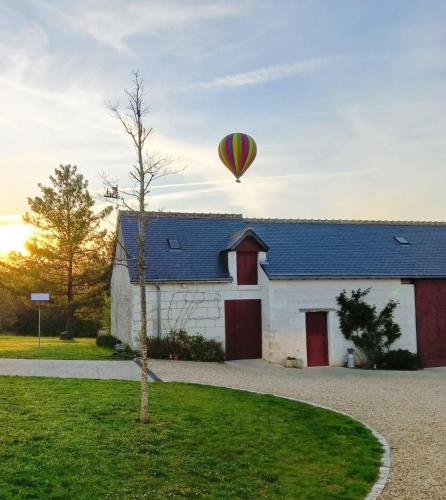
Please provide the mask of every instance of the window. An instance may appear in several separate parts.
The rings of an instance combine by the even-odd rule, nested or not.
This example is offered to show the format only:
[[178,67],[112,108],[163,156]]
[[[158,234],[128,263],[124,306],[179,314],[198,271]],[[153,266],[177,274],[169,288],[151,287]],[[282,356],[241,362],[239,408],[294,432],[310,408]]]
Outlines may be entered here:
[[404,245],[410,245],[410,243],[406,238],[398,236],[395,236],[394,238],[399,244]]
[[168,241],[169,248],[172,250],[180,250],[181,248],[180,244],[178,239],[170,239],[166,240]]
[[243,252],[237,251],[237,281],[238,285],[257,285],[258,283],[257,255],[257,252]]

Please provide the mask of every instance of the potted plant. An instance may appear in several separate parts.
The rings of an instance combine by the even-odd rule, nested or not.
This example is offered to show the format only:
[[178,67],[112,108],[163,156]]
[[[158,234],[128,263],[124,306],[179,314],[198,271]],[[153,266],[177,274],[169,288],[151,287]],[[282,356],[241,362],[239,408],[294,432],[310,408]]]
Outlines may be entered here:
[[295,357],[288,357],[284,359],[282,363],[283,366],[289,368],[303,368],[303,362],[302,360]]

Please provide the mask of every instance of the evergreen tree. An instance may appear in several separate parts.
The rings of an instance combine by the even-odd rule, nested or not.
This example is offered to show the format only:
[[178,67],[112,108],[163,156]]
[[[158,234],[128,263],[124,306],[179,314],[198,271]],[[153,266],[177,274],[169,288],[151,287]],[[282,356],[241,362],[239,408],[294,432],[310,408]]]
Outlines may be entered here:
[[55,302],[63,307],[65,319],[65,329],[72,334],[75,315],[89,316],[92,310],[98,310],[100,314],[107,278],[110,254],[110,244],[106,229],[102,229],[102,223],[111,211],[110,206],[98,212],[93,211],[94,201],[88,190],[88,183],[81,174],[77,172],[77,166],[61,165],[50,178],[51,185],[45,186],[39,183],[41,195],[27,200],[31,210],[24,215],[24,221],[36,228],[34,235],[27,243],[28,256],[22,257],[20,268],[27,264],[28,281],[37,282],[41,290],[50,292]]

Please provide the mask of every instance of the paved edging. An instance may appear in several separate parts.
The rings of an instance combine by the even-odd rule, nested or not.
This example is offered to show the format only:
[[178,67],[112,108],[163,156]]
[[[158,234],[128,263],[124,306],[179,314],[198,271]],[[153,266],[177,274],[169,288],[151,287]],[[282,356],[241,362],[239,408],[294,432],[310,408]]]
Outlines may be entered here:
[[0,358],[0,375],[13,376],[30,376],[45,377],[68,378],[80,378],[114,380],[139,380],[140,376],[140,371],[133,361],[129,360],[61,360],[29,359]]
[[192,384],[225,388],[263,395],[269,395],[280,398],[310,405],[319,408],[330,411],[349,417],[365,426],[381,444],[383,448],[383,454],[381,458],[381,464],[378,479],[373,486],[364,500],[374,500],[378,498],[385,486],[389,477],[391,457],[390,447],[385,437],[362,420],[346,412],[339,410],[307,400],[285,396],[273,393],[260,391],[249,389],[242,389],[238,387],[204,383],[197,383],[191,382]]
[[[153,380],[155,382],[162,382],[161,378],[160,378],[152,371],[151,371],[149,367],[148,372],[148,378]],[[139,358],[135,358],[133,361],[140,367],[142,366]]]

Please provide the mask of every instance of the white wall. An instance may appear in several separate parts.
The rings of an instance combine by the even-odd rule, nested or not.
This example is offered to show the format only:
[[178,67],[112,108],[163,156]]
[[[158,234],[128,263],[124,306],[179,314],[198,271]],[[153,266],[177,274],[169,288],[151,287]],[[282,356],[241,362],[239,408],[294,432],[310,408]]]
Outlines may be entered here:
[[303,359],[306,364],[306,345],[305,310],[328,310],[328,326],[329,364],[335,366],[342,365],[346,350],[351,345],[343,336],[339,329],[338,322],[335,297],[344,289],[348,291],[355,289],[372,287],[366,300],[370,303],[375,304],[380,310],[391,298],[400,302],[395,312],[395,320],[401,327],[402,335],[392,347],[408,349],[413,352],[417,351],[416,337],[414,285],[401,285],[400,280],[376,280],[307,280],[271,281],[269,288],[269,323],[268,328],[264,333],[264,357],[272,361],[279,361],[288,355]]
[[[229,252],[228,257],[229,270],[233,278],[233,282],[207,283],[160,283],[161,335],[172,329],[184,329],[190,333],[200,333],[209,338],[225,343],[224,301],[238,299],[262,299],[263,358],[277,363],[287,356],[294,356],[306,362],[305,310],[328,310],[329,365],[342,365],[349,342],[345,340],[339,329],[336,313],[336,297],[343,289],[349,290],[372,287],[367,300],[381,308],[392,298],[400,303],[394,315],[402,330],[402,337],[394,344],[394,348],[404,348],[416,353],[415,301],[413,285],[401,285],[400,279],[350,280],[304,280],[270,281],[259,265],[259,284],[239,286],[236,281],[236,263],[235,252]],[[127,342],[134,348],[138,349],[139,325],[139,291],[137,285],[129,285],[127,269],[119,265],[112,278],[112,329],[114,335]],[[147,284],[148,335],[157,335],[157,290],[155,284]],[[259,252],[259,261],[265,260],[265,253]],[[120,293],[113,293],[118,288]]]
[[[234,278],[232,282],[199,283],[159,283],[161,304],[161,334],[163,335],[173,329],[183,329],[191,333],[200,333],[206,337],[222,342],[224,348],[225,339],[224,301],[238,299],[262,299],[262,305],[267,303],[267,288],[260,285],[238,285],[236,275],[236,257],[235,252],[228,252],[228,259],[229,274]],[[146,288],[147,294],[148,334],[152,336],[157,334],[157,290],[155,284],[148,284]],[[140,320],[139,315],[140,310],[139,301],[139,294],[137,286],[132,285],[133,309],[132,334],[132,345],[137,349]]]
[[132,315],[132,288],[134,288],[130,283],[130,279],[123,248],[121,234],[119,234],[115,253],[110,288],[111,286],[111,334],[119,339],[123,342],[132,345],[133,340],[131,335]]

